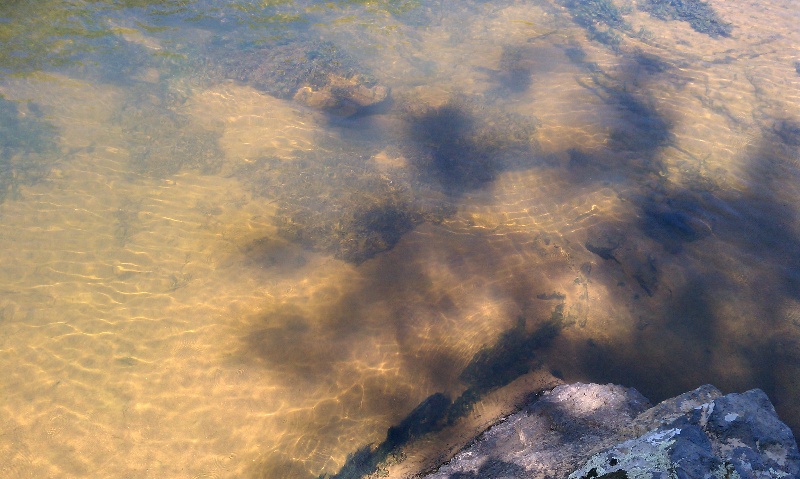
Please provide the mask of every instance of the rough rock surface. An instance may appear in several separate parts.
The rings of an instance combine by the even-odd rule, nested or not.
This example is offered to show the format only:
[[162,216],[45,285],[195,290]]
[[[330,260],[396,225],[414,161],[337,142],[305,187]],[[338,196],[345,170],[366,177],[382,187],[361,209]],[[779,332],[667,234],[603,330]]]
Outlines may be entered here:
[[648,408],[647,400],[635,390],[612,385],[575,384],[559,386],[528,407],[490,429],[436,472],[425,477],[429,479],[526,478],[612,479],[637,478],[800,478],[800,453],[790,429],[779,420],[767,396],[757,389],[740,394],[722,395],[716,388],[707,385]]

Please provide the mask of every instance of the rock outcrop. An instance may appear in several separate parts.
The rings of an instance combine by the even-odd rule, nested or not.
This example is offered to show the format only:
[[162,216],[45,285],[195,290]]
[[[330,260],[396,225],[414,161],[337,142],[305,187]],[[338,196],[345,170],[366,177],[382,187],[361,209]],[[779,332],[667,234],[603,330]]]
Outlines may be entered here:
[[724,395],[714,387],[707,385],[649,408],[648,401],[634,389],[611,385],[575,384],[558,386],[535,402],[491,428],[426,479],[528,478],[611,479],[756,478],[800,478],[800,452],[791,430],[779,420],[766,394],[756,389],[740,394]]

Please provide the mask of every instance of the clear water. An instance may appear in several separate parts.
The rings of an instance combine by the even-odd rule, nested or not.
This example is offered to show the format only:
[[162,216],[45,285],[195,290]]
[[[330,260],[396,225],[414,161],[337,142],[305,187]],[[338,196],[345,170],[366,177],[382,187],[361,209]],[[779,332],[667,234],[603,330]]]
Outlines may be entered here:
[[[712,11],[669,12],[664,2],[407,0],[403,1],[15,1],[0,5],[0,442],[0,477],[10,477],[354,477],[381,469],[402,478],[429,466],[534,390],[563,381],[615,382],[635,387],[655,401],[710,381],[727,392],[762,387],[797,434],[800,429],[800,58],[800,2],[783,0],[756,3],[711,1]],[[293,90],[307,86],[306,93],[339,88],[326,69],[337,62],[391,93],[389,100],[355,112],[351,105],[321,111]],[[275,73],[299,56],[333,85],[284,84]]]

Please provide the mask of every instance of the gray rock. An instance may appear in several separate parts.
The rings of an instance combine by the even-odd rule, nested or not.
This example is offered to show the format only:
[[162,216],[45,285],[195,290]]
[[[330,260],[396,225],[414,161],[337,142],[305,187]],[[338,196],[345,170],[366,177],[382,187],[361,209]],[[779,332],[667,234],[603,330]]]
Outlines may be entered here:
[[576,384],[557,387],[537,401],[488,430],[436,472],[425,477],[430,479],[524,478],[615,479],[735,479],[800,478],[800,454],[791,430],[779,420],[767,396],[757,389],[740,394],[723,395],[713,386],[706,385],[647,409],[647,400],[635,390],[612,385]]
[[622,472],[630,479],[647,478],[754,478],[758,479],[797,478],[800,474],[800,454],[790,429],[779,420],[766,394],[762,390],[755,389],[741,394],[730,394],[696,406],[685,413],[635,439],[626,441],[592,457],[585,465],[569,475],[569,479],[587,479]]
[[470,446],[461,452],[435,473],[425,477],[435,479],[565,477],[591,455],[614,444],[636,416],[647,409],[649,401],[634,389],[611,385],[573,384],[556,387],[526,409],[515,414],[488,430]]

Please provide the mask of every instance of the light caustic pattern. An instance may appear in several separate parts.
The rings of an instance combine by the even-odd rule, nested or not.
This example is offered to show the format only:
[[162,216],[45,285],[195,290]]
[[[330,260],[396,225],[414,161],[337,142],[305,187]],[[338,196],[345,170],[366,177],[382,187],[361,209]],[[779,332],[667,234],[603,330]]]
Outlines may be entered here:
[[[792,1],[757,7],[711,1],[718,14],[736,27],[731,37],[708,37],[681,21],[663,22],[637,9],[627,12],[619,42],[603,43],[558,2],[430,2],[417,16],[357,11],[370,21],[354,22],[349,9],[309,28],[353,50],[371,45],[361,60],[393,92],[394,105],[367,117],[342,120],[233,82],[161,77],[151,66],[132,73],[132,83],[120,85],[62,72],[2,80],[0,91],[6,100],[36,105],[57,129],[59,154],[44,182],[23,185],[0,205],[0,473],[5,477],[308,477],[337,472],[356,449],[385,440],[387,430],[433,392],[456,397],[466,388],[461,373],[480,350],[520,323],[530,332],[561,310],[565,328],[530,365],[568,380],[616,381],[635,386],[655,399],[710,381],[724,389],[767,388],[785,421],[800,417],[800,300],[796,293],[800,227],[797,223],[800,75],[795,70],[800,42]],[[421,202],[448,201],[447,213],[404,234],[394,246],[357,265],[290,240],[281,232],[282,214],[294,207],[276,190],[258,189],[240,171],[270,157],[267,179],[287,180],[280,169],[309,176],[308,197],[323,180],[347,188],[362,168]],[[454,184],[434,165],[440,152],[455,151],[472,162]],[[492,138],[512,117],[535,123],[528,150],[518,140]],[[478,410],[492,416],[519,397],[498,393]],[[409,451],[408,462],[423,465],[438,454],[432,443]],[[450,141],[414,133],[421,124],[456,136]],[[503,140],[522,150],[525,161],[504,157]],[[160,45],[148,31],[121,40]],[[311,163],[327,155],[345,158],[325,169]],[[148,90],[156,86],[177,92],[174,103]],[[433,163],[414,156],[428,147]],[[395,465],[397,477],[414,472]]]

